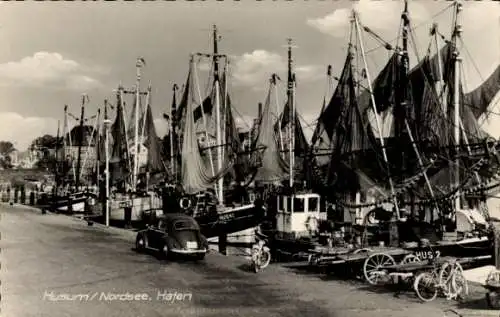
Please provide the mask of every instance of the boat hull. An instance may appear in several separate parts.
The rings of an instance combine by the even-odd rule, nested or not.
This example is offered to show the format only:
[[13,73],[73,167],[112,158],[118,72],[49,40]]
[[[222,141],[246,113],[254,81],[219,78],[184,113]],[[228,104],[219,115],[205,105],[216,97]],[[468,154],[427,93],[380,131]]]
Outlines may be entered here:
[[433,244],[429,247],[423,247],[423,246],[404,248],[406,250],[417,256],[424,261],[438,257],[471,258],[476,258],[477,260],[470,264],[475,267],[485,265],[494,264],[494,244],[492,240],[487,237],[483,237],[481,238],[474,238],[448,242],[444,242]]
[[265,219],[265,209],[262,207],[250,204],[244,206],[231,208],[217,213],[218,214],[207,214],[193,217],[199,223],[202,234],[209,238],[241,231],[250,228],[255,227]]
[[57,196],[47,199],[47,201],[41,201],[40,204],[43,208],[47,208],[52,211],[64,213],[80,213],[85,212],[86,203],[90,197],[94,198],[95,196],[91,194],[87,193],[76,193],[71,195],[65,196]]
[[[469,258],[474,258],[475,260],[465,266],[468,268],[494,264],[494,246],[492,240],[486,237],[474,238],[455,241],[434,243],[429,246],[401,247],[394,247],[394,249],[400,249],[405,250],[423,260],[429,260],[438,257]],[[273,237],[270,242],[271,248],[276,259],[280,261],[297,260],[297,255],[310,253],[318,244],[310,240],[300,239],[288,239],[276,233],[270,235]],[[366,258],[360,258],[358,262],[363,263]],[[396,262],[403,259],[395,258]],[[366,249],[370,249],[369,245]],[[386,248],[391,250],[391,247]]]
[[161,207],[161,203],[159,199],[155,197],[145,196],[147,197],[133,197],[132,199],[124,198],[113,200],[111,201],[110,212],[110,220],[113,221],[122,222],[126,221],[125,208],[127,207],[131,207],[131,215],[130,222],[138,222],[143,221],[145,212],[149,212],[153,210],[158,214],[162,213]]

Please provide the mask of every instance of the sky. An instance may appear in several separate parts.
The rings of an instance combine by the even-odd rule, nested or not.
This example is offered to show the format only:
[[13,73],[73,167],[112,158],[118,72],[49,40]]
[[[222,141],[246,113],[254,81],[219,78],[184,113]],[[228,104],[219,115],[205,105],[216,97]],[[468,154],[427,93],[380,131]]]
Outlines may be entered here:
[[[142,86],[152,85],[152,108],[158,134],[163,137],[168,128],[161,115],[169,111],[174,83],[182,86],[186,79],[190,54],[194,52],[210,52],[212,48],[211,30],[213,24],[217,24],[221,37],[220,52],[230,56],[231,97],[241,125],[247,125],[257,113],[257,104],[264,101],[271,73],[276,73],[286,81],[286,39],[292,37],[294,44],[294,64],[297,81],[297,108],[304,120],[306,135],[310,136],[327,90],[326,71],[328,64],[333,66],[334,75],[338,76],[342,68],[349,38],[349,14],[354,7],[359,13],[361,23],[369,27],[385,40],[390,41],[397,38],[403,2],[395,0],[325,1],[242,1],[205,2],[169,1],[143,2],[3,2],[0,8],[0,98],[0,140],[11,140],[20,151],[26,149],[34,138],[44,134],[56,135],[59,120],[62,128],[64,104],[69,105],[69,112],[78,117],[83,93],[90,97],[85,113],[92,117],[107,99],[115,103],[114,91],[119,84],[132,88],[135,83],[137,57],[145,58],[146,64],[142,71]],[[463,26],[465,89],[472,90],[491,74],[500,61],[500,3],[494,1],[464,2],[462,18]],[[451,2],[443,1],[409,0],[410,17],[415,30],[418,56],[424,56],[431,40],[429,30],[433,22],[439,23],[440,31],[449,38],[452,17]],[[388,58],[388,52],[366,33],[363,37],[367,55],[368,71],[374,78]],[[500,116],[493,113],[483,127],[495,137],[500,137]],[[207,75],[207,66],[200,61],[198,74],[201,78]],[[411,65],[418,63],[414,49],[411,53]],[[493,101],[493,111],[500,113],[500,103]],[[286,84],[283,80],[280,86],[284,100]],[[78,123],[71,118],[70,125]]]

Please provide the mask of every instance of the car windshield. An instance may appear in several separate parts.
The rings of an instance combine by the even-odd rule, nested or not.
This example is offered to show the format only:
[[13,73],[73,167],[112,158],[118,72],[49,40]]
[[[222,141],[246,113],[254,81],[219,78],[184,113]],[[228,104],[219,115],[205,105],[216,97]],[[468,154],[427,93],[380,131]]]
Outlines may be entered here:
[[197,227],[193,222],[185,220],[179,220],[174,223],[174,229],[178,231],[185,230],[197,230]]

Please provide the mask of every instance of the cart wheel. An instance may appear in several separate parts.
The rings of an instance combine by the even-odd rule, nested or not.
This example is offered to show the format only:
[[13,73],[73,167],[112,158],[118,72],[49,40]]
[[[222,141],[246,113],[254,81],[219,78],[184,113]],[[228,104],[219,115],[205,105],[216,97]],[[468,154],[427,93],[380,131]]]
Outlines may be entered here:
[[422,261],[416,256],[412,254],[407,254],[400,263],[400,264],[404,264],[420,262]]
[[365,260],[363,268],[365,278],[370,284],[375,285],[382,283],[387,281],[388,275],[383,268],[387,266],[395,265],[395,261],[393,257],[387,254],[383,253],[376,253],[371,255]]
[[500,297],[498,293],[494,291],[491,291],[486,294],[486,299],[488,306],[489,307],[493,309],[500,309]]
[[357,254],[363,252],[373,252],[372,249],[366,248],[361,248],[363,249],[358,249],[354,251],[353,250],[353,254]]
[[437,286],[437,281],[436,277],[431,273],[426,272],[419,274],[416,278],[414,282],[414,289],[419,299],[425,302],[429,302],[434,300],[437,296],[438,291]]
[[[400,263],[402,265],[410,263],[414,263],[421,262],[420,258],[419,257],[412,254],[407,254]],[[414,277],[399,277],[401,282],[405,283],[409,283],[412,279]]]

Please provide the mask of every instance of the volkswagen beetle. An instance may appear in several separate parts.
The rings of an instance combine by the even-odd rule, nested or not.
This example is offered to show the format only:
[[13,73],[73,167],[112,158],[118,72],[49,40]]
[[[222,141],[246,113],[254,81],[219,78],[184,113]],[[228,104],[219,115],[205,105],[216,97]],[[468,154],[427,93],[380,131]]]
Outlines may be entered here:
[[175,255],[181,255],[193,257],[198,260],[203,260],[208,250],[208,240],[201,234],[199,225],[194,218],[184,214],[167,214],[157,217],[147,228],[137,232],[136,243],[136,251],[141,252],[151,249],[159,253],[163,259],[168,259]]

